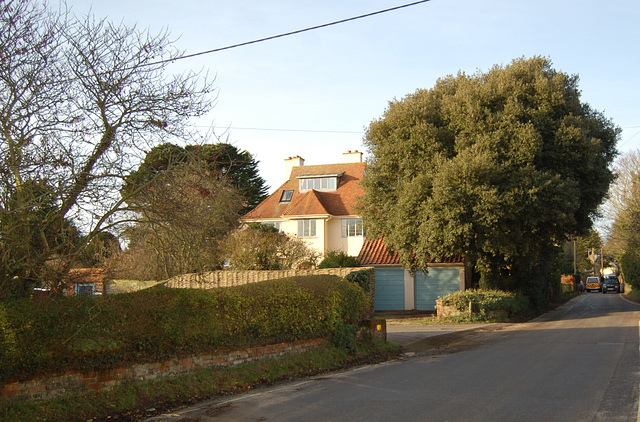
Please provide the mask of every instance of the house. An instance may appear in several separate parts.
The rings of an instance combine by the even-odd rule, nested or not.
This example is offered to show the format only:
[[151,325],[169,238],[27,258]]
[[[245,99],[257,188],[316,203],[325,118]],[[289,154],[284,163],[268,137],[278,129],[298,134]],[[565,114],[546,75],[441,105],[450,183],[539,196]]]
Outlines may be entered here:
[[257,222],[274,226],[290,236],[301,239],[323,256],[332,251],[341,251],[351,256],[357,256],[364,242],[364,231],[362,221],[356,213],[357,200],[363,193],[360,183],[364,173],[365,165],[362,159],[362,153],[357,151],[349,151],[343,154],[343,163],[318,165],[304,165],[304,160],[301,156],[290,157],[285,160],[286,182],[254,209],[243,217],[243,222],[248,223]]
[[365,170],[365,164],[362,160],[362,153],[354,150],[343,154],[344,162],[339,164],[314,165],[304,166],[304,160],[299,156],[287,158],[285,162],[286,182],[253,210],[242,218],[245,223],[257,222],[274,226],[288,235],[305,240],[308,245],[323,255],[331,251],[342,251],[351,256],[357,256],[362,266],[375,267],[375,310],[435,310],[437,297],[463,289],[470,285],[470,274],[462,257],[441,257],[430,262],[428,274],[418,271],[413,274],[402,267],[399,255],[388,250],[382,239],[366,239],[362,220],[356,213],[357,200],[365,193],[360,185]]
[[105,292],[105,288],[107,269],[103,268],[79,268],[79,269],[70,269],[67,279],[67,286],[65,294],[68,296],[79,295],[101,295]]
[[374,307],[376,311],[421,310],[435,310],[438,297],[457,291],[466,289],[471,283],[471,271],[467,270],[463,256],[433,258],[428,264],[428,274],[418,270],[413,273],[401,266],[399,254],[388,249],[383,240],[379,239],[366,239],[358,257],[360,263],[364,266],[373,266],[375,270],[375,286]]

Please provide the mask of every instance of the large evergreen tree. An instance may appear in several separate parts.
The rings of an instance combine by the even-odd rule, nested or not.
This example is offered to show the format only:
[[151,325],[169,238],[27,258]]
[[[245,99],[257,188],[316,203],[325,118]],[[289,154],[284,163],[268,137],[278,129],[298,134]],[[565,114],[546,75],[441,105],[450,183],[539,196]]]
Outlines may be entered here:
[[420,89],[400,100],[392,101],[381,118],[372,122],[365,136],[365,143],[372,157],[363,181],[365,191],[362,213],[370,236],[383,235],[387,245],[400,252],[406,267],[426,270],[426,258],[458,254],[466,256],[480,275],[481,286],[519,290],[531,297],[536,305],[544,306],[552,260],[567,235],[586,233],[614,177],[609,167],[615,155],[619,128],[581,100],[577,77],[554,70],[549,59],[539,57],[516,59],[511,64],[471,75],[462,73],[440,79],[432,89]]
[[245,204],[244,212],[248,212],[266,198],[268,191],[268,187],[258,171],[258,163],[248,151],[240,150],[231,144],[219,142],[214,144],[194,145],[182,147],[169,143],[162,144],[151,149],[138,169],[127,177],[125,185],[122,190],[124,196],[129,196],[137,189],[148,184],[160,174],[178,166],[187,165],[197,162],[202,162],[211,173],[226,178],[238,191],[244,199]]

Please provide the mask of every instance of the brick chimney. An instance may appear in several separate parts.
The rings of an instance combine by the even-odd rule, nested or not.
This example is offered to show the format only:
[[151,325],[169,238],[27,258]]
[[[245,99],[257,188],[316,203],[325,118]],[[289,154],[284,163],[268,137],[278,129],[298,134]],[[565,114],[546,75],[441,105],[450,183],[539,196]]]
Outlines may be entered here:
[[285,180],[289,180],[293,167],[302,166],[304,166],[304,159],[298,155],[299,156],[289,157],[285,159]]
[[343,159],[344,163],[355,163],[362,162],[362,153],[356,150],[352,151],[350,150],[345,153],[343,153]]

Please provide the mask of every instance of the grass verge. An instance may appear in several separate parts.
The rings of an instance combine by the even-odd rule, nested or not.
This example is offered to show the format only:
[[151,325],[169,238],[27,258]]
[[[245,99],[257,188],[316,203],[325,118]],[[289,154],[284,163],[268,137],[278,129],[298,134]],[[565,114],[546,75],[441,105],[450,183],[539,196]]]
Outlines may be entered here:
[[359,365],[384,361],[395,357],[399,351],[399,346],[386,342],[375,342],[371,344],[359,344],[356,353],[351,353],[339,348],[328,346],[302,354],[248,363],[230,368],[215,368],[167,379],[124,384],[106,392],[95,392],[38,402],[26,401],[11,402],[6,400],[0,402],[0,420],[16,422],[29,421],[133,421],[160,414],[166,411],[215,397],[247,391],[259,385],[270,385],[279,381],[295,379]]
[[632,301],[640,303],[640,289],[626,289],[628,290],[624,293],[625,297]]

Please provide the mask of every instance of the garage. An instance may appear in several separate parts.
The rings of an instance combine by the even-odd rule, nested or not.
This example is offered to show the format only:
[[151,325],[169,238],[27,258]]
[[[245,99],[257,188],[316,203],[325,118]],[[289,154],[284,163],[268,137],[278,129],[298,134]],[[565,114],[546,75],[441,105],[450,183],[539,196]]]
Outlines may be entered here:
[[414,289],[415,305],[415,309],[420,310],[436,310],[436,300],[440,297],[456,291],[460,290],[460,268],[429,268],[427,276],[421,271],[416,272],[414,281],[415,285]]
[[405,289],[404,270],[396,268],[390,269],[383,269],[375,268],[375,289],[374,304],[375,310],[383,311],[388,310],[405,310]]
[[461,256],[441,257],[431,260],[428,264],[428,275],[418,270],[413,274],[409,271],[405,270],[401,264],[399,254],[388,249],[381,238],[375,239],[366,239],[358,257],[361,265],[375,268],[375,287],[374,306],[376,311],[420,310],[435,311],[437,298],[459,290],[465,290],[471,281],[470,273],[466,271],[464,260]]

